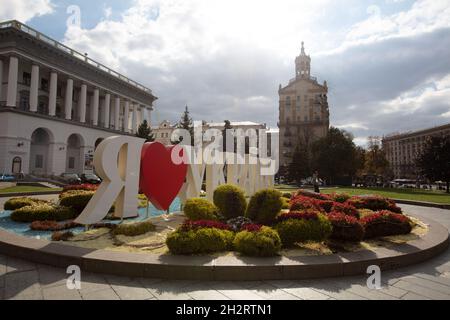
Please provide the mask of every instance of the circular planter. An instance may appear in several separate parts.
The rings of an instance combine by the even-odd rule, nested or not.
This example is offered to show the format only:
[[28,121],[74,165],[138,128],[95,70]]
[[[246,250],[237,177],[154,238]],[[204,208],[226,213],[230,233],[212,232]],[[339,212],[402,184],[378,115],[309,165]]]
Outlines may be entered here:
[[374,251],[366,250],[322,256],[312,256],[257,258],[233,256],[181,256],[135,253],[126,253],[103,250],[88,249],[42,240],[28,238],[0,230],[0,253],[40,263],[66,268],[70,265],[77,265],[84,271],[130,276],[170,279],[211,280],[262,280],[301,279],[344,276],[365,274],[368,266],[377,265],[383,270],[393,269],[410,265],[429,259],[447,249],[449,242],[449,234],[446,228],[434,221],[424,217],[419,217],[421,221],[427,224],[429,229],[428,233],[420,238],[388,248],[378,248]]

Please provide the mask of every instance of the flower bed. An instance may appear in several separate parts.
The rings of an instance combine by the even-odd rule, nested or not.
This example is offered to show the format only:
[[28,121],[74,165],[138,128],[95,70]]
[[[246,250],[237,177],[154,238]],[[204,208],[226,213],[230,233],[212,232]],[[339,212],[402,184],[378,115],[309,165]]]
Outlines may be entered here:
[[385,210],[376,213],[372,215],[367,216],[361,219],[361,223],[365,230],[365,238],[368,239],[379,237],[396,235],[407,234],[411,232],[412,228],[411,222],[409,218],[403,215],[394,213]]
[[364,237],[365,233],[364,227],[356,217],[352,216],[339,212],[333,212],[328,215],[328,218],[332,225],[332,233],[330,238],[338,240],[360,242]]

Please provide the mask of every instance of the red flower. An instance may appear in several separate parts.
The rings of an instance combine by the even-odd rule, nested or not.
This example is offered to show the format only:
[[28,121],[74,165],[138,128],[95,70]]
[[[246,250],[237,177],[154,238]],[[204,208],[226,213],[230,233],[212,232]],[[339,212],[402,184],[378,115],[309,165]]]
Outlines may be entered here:
[[259,232],[261,230],[262,226],[263,225],[253,224],[246,224],[242,226],[241,231],[255,232]]
[[382,211],[376,212],[375,214],[367,216],[361,219],[361,224],[366,225],[383,221],[387,221],[395,223],[409,223],[409,218],[403,215],[394,213],[390,211],[384,210]]
[[332,212],[327,216],[330,221],[334,225],[350,225],[359,224],[359,222],[357,218],[353,216],[340,212]]
[[305,220],[317,220],[319,212],[316,210],[310,209],[306,209],[308,210],[298,211],[291,211],[291,212],[280,215],[277,217],[277,221],[280,222],[285,221],[290,219]]
[[353,206],[347,203],[343,203],[345,204],[335,202],[331,210],[333,212],[337,212],[344,213],[344,214],[352,216],[358,219],[360,218],[360,215],[357,209]]
[[199,221],[186,220],[180,228],[184,231],[196,230],[204,228],[214,228],[224,230],[230,230],[230,226],[226,224],[220,222],[209,220],[197,220]]

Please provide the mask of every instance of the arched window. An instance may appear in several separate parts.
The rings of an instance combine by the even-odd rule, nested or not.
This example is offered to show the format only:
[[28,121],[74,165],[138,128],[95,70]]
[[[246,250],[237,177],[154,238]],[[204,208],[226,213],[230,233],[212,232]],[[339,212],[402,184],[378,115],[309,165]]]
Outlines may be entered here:
[[21,173],[22,169],[22,159],[19,157],[14,157],[12,163],[12,172],[13,174],[17,174]]

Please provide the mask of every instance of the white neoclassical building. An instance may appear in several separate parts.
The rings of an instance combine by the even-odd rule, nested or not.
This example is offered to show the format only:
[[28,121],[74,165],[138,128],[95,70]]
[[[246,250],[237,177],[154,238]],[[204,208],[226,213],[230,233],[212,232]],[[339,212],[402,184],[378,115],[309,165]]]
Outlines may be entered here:
[[0,24],[0,173],[21,173],[43,176],[59,175],[64,172],[77,173],[92,171],[92,160],[95,147],[106,137],[116,135],[130,135],[135,133],[140,123],[145,119],[150,123],[153,103],[156,99],[151,90],[72,49],[16,21],[9,21]]

